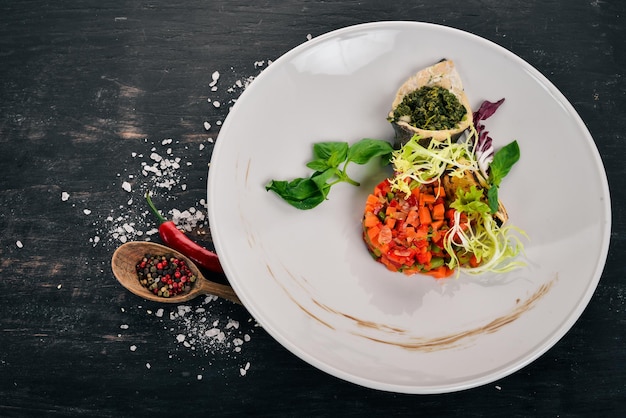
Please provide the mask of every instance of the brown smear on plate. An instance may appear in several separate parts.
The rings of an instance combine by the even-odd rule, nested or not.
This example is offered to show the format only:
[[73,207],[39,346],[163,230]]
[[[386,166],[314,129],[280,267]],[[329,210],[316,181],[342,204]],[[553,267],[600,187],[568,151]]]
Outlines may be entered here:
[[[310,317],[318,322],[323,325],[333,330],[337,329],[325,321],[324,321],[307,309],[295,299],[285,287],[275,276],[269,265],[266,264],[266,267],[274,280],[282,289],[289,298],[305,313]],[[295,279],[288,270],[286,270],[291,277],[295,280]]]
[[[505,326],[515,321],[534,306],[536,302],[549,292],[558,277],[555,278],[540,286],[536,292],[522,302],[520,298],[516,298],[516,306],[508,313],[493,320],[482,326],[446,335],[435,337],[418,337],[407,335],[408,331],[403,329],[361,319],[334,309],[312,298],[313,303],[326,311],[349,320],[361,329],[379,331],[391,338],[376,337],[355,331],[350,331],[353,335],[384,344],[396,346],[408,350],[429,352],[457,347],[460,343],[483,334],[490,334],[496,332]],[[332,329],[337,329],[313,314],[306,309],[291,296],[281,284],[281,286],[298,307],[315,320]]]
[[[415,351],[433,351],[451,348],[458,346],[461,342],[478,336],[482,334],[490,334],[496,332],[508,324],[513,322],[534,306],[536,302],[549,292],[557,278],[541,285],[537,291],[520,304],[520,298],[516,299],[516,306],[512,311],[505,315],[499,317],[482,326],[442,336],[429,338],[421,337],[409,337],[403,340],[385,339],[371,336],[355,332],[352,334],[380,343],[397,346],[404,349]],[[382,324],[374,324],[370,321],[363,321],[356,318],[352,318],[360,328],[372,328],[389,333],[390,330],[393,334],[399,335],[406,334],[406,330],[394,329]],[[342,314],[344,317],[351,318],[349,315]]]

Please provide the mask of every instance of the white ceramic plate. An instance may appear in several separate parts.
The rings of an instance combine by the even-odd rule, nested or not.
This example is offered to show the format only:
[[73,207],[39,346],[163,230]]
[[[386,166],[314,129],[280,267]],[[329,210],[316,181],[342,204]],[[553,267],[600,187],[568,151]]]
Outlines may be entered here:
[[[242,94],[222,127],[211,160],[208,185],[209,218],[214,242],[229,280],[250,313],[276,340],[305,361],[339,378],[371,388],[406,393],[437,393],[461,390],[495,381],[527,365],[555,344],[574,324],[591,298],[603,271],[610,235],[610,199],[605,172],[592,138],[570,103],[544,76],[518,57],[495,44],[459,30],[424,23],[386,22],[349,27],[307,41],[275,61]],[[511,223],[527,231],[526,268],[504,275],[486,275],[478,279],[467,276],[437,281],[425,276],[407,276],[390,272],[371,259],[361,239],[361,216],[367,194],[387,174],[374,164],[353,167],[349,174],[363,182],[361,187],[340,184],[331,191],[328,201],[310,211],[296,210],[263,187],[270,180],[306,176],[313,142],[331,140],[356,141],[364,137],[393,139],[393,129],[385,119],[397,88],[409,75],[444,58],[454,60],[474,109],[484,100],[507,99],[487,125],[497,148],[517,138],[522,158],[503,182],[500,195],[509,212]]]

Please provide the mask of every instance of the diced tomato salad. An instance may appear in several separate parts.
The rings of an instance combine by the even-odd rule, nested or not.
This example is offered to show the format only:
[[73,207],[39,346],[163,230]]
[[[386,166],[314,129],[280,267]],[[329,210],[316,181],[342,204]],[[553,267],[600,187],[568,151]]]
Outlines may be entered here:
[[427,274],[438,279],[450,276],[454,271],[446,266],[451,257],[444,249],[443,240],[453,221],[455,210],[447,208],[444,188],[435,183],[426,185],[415,182],[410,185],[411,193],[408,197],[405,193],[392,190],[389,180],[384,179],[367,198],[363,220],[363,236],[369,250],[375,259],[383,264],[391,271],[399,271],[409,275],[417,273]]

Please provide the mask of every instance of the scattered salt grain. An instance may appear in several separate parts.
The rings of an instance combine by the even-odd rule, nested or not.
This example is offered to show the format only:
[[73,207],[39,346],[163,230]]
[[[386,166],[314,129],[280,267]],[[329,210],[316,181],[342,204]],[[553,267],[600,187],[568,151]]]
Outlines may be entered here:
[[123,325],[120,325],[120,329],[129,329],[129,325],[125,324],[121,324]]
[[205,147],[205,145],[201,143],[200,145],[199,143],[199,149],[200,151],[204,149]]
[[70,196],[69,193],[68,193],[64,191],[64,193],[63,191],[61,195],[61,199],[62,201],[66,201],[68,200]]
[[306,38],[308,39],[306,40],[310,40],[309,41],[313,38],[311,34],[307,34]]
[[184,341],[186,337],[185,336],[184,334],[178,334],[176,337],[176,339],[179,343]]
[[245,366],[241,368],[240,369],[240,374],[241,376],[245,376],[250,367],[250,363],[248,361]]
[[130,183],[126,181],[125,180],[122,184],[122,190],[123,188],[126,192],[130,192],[132,191],[132,187]]
[[146,363],[146,368],[149,369],[151,368],[151,364],[150,363]]
[[17,241],[16,242],[16,246],[21,249],[22,247],[23,249],[23,243],[19,240]]
[[59,290],[62,288],[62,284],[60,284],[57,286],[57,290],[58,288]]
[[202,380],[203,376],[200,374],[197,375],[197,380]]
[[214,87],[217,83],[219,79],[220,75],[221,74],[217,71],[216,71],[212,73],[211,78],[212,76],[212,80],[209,84],[210,87]]
[[204,124],[204,129],[208,131],[211,129],[211,124],[209,122],[205,121]]
[[217,101],[213,101],[212,104],[215,108],[218,108],[222,105],[221,104],[220,102],[216,100]]
[[85,215],[89,215],[91,214],[91,210],[87,209],[84,209],[83,212]]
[[130,351],[134,352],[135,351],[137,350],[137,346],[135,345],[131,345],[130,347]]
[[160,318],[163,317],[164,310],[161,308],[160,308],[156,311],[155,316]]

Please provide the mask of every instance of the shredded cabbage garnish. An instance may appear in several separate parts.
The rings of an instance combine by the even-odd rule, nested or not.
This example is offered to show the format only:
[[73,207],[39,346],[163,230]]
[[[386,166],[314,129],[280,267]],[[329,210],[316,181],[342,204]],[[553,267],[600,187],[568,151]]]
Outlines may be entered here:
[[[391,162],[394,168],[395,175],[390,181],[393,189],[410,194],[410,189],[408,179],[416,181],[422,184],[429,184],[440,180],[444,173],[451,176],[462,177],[466,171],[476,172],[480,170],[474,151],[474,145],[476,141],[465,141],[453,142],[449,136],[445,141],[430,141],[426,148],[419,144],[420,136],[416,134],[404,145],[392,154]],[[475,135],[475,129],[471,127],[470,135]]]
[[[467,222],[461,222],[461,211],[457,210],[454,215],[454,224],[444,237],[444,249],[451,255],[451,259],[448,263],[448,268],[453,269],[459,267],[465,272],[472,274],[479,274],[487,272],[498,273],[508,272],[524,265],[521,261],[513,260],[523,249],[523,244],[517,235],[511,233],[515,231],[526,237],[522,230],[513,226],[498,226],[490,212],[476,212],[469,214]],[[474,254],[479,264],[477,267],[462,267],[458,257],[464,254]]]
[[[484,190],[472,186],[468,192],[457,188],[457,197],[449,206],[455,210],[453,224],[444,237],[444,248],[451,257],[447,265],[451,269],[458,269],[471,274],[479,274],[487,272],[498,273],[508,272],[524,265],[521,261],[514,260],[524,249],[519,236],[527,237],[524,231],[514,226],[498,225],[483,194]],[[391,161],[396,174],[390,181],[393,189],[410,194],[412,180],[424,185],[440,181],[443,175],[460,177],[471,172],[480,180],[482,171],[475,154],[476,130],[471,126],[468,139],[464,141],[453,142],[450,138],[444,141],[430,141],[426,147],[419,143],[420,137],[416,135],[401,148],[393,153]],[[469,267],[467,261],[473,255],[476,259],[478,267]]]

